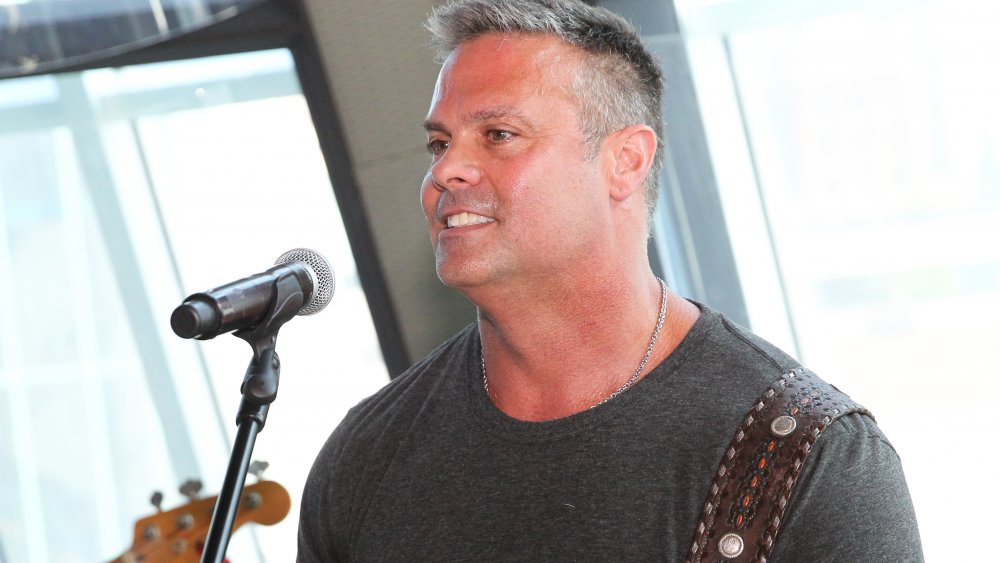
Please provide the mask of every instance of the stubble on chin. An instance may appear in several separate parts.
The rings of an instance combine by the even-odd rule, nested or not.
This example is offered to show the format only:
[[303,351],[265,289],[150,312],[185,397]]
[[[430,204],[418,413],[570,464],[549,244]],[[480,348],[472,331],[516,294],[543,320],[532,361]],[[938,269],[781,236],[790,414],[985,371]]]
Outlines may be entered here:
[[461,257],[449,254],[436,249],[435,255],[437,276],[444,285],[463,293],[468,290],[481,286],[491,278],[491,265],[481,257]]

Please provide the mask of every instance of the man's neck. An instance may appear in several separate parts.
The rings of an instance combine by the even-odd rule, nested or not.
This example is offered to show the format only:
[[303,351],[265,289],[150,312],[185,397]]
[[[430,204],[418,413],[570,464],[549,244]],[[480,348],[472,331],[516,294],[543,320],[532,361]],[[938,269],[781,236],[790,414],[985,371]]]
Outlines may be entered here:
[[[565,283],[538,284],[530,296],[513,288],[476,298],[480,313],[479,322],[491,399],[502,411],[515,418],[538,421],[560,418],[588,409],[608,397],[632,377],[646,353],[659,315],[662,297],[660,284],[648,270],[630,278],[571,280]],[[639,377],[644,376],[674,349],[698,316],[697,307],[668,291],[668,306],[663,329]]]

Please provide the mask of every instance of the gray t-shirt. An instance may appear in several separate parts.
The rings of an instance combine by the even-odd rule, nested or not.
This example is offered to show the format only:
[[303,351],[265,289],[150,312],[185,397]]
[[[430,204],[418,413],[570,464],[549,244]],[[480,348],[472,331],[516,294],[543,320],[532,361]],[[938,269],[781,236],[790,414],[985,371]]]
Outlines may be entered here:
[[[491,404],[481,384],[478,332],[471,325],[350,412],[319,453],[303,493],[297,561],[684,561],[715,470],[745,413],[772,381],[798,365],[792,358],[703,305],[702,316],[676,350],[629,391],[596,408],[550,422],[525,422],[508,417]],[[771,562],[852,561],[923,561],[916,522],[898,456],[875,424],[865,416],[854,414],[841,417],[819,437],[803,468],[772,553]]]

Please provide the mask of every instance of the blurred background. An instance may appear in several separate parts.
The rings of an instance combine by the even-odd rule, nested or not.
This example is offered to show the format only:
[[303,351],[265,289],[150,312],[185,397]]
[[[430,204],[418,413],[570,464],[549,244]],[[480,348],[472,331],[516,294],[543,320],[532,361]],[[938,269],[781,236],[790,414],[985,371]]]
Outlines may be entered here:
[[[277,525],[240,527],[228,550],[232,561],[290,561],[294,555],[299,497],[313,457],[347,410],[475,317],[471,304],[438,283],[416,195],[428,161],[421,126],[437,71],[422,23],[433,0],[0,0],[0,563],[78,562],[115,559],[134,543],[137,521],[156,513],[149,496],[162,490],[165,510],[189,502],[177,487],[189,478],[203,481],[202,497],[219,492],[235,434],[239,387],[252,351],[230,335],[203,342],[180,340],[169,329],[169,314],[185,296],[264,270],[285,250],[308,246],[328,257],[338,278],[334,301],[321,314],[292,321],[281,330],[282,383],[253,457],[271,464],[263,476],[284,486],[292,496],[291,513]],[[1000,495],[985,484],[994,473],[991,424],[1000,371],[993,361],[1000,322],[1000,84],[994,59],[1000,48],[998,4],[972,0],[595,0],[633,21],[664,66],[667,158],[650,252],[655,268],[682,294],[721,310],[791,353],[873,411],[903,460],[929,561],[980,560],[979,542]]]

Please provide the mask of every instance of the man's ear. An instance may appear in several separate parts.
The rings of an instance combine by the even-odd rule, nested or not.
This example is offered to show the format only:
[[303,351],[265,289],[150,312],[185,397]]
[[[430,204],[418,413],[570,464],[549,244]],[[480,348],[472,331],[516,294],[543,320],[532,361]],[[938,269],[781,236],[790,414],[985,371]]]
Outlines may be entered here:
[[610,194],[612,198],[618,201],[624,200],[638,192],[644,194],[643,186],[653,162],[657,147],[656,133],[649,127],[645,125],[633,125],[624,128],[612,134],[607,140],[612,157],[610,175]]

